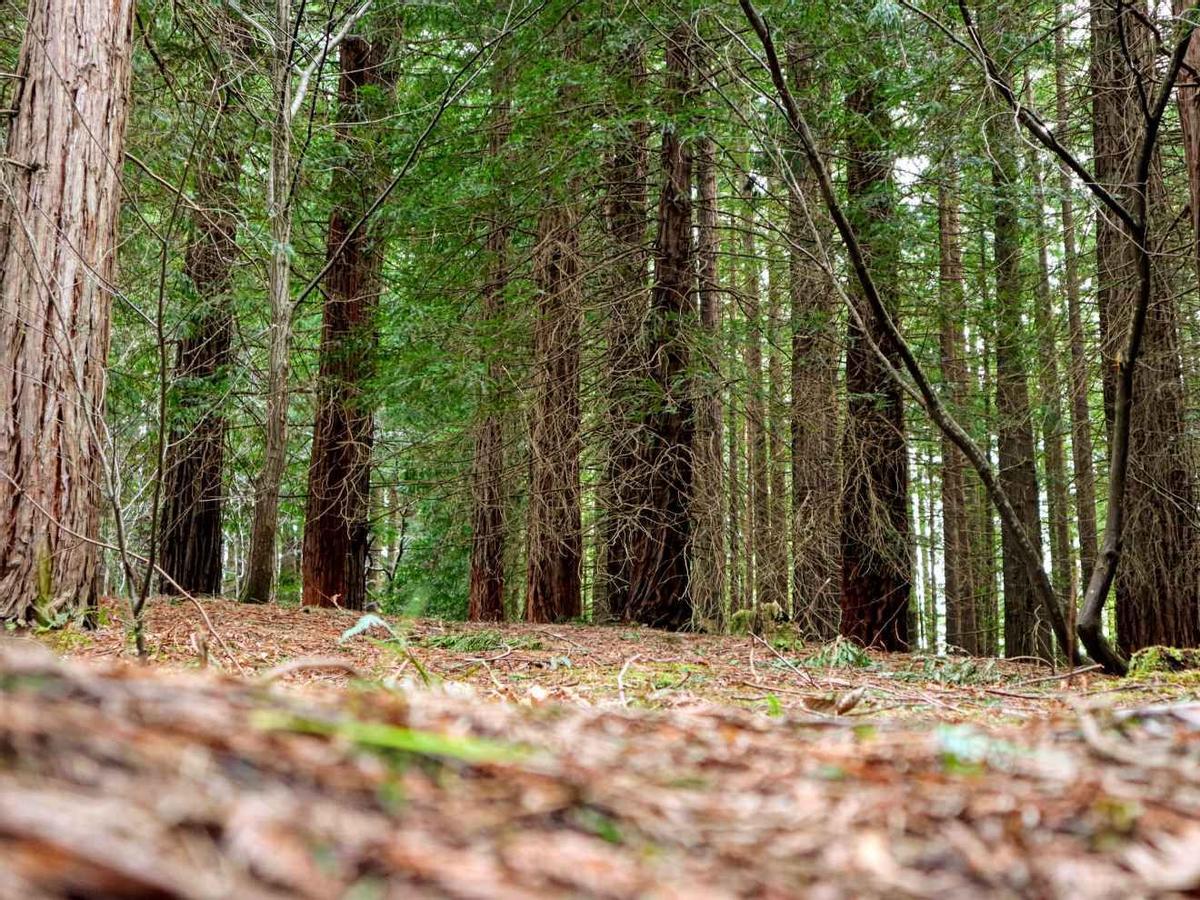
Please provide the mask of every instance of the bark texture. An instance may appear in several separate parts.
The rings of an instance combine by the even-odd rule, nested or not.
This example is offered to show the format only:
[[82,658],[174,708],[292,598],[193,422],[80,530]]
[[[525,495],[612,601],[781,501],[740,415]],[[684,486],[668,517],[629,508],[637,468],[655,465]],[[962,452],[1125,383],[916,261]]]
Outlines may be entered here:
[[[943,588],[945,599],[947,648],[973,655],[980,654],[980,630],[977,618],[975,588],[971,562],[970,530],[966,489],[967,463],[961,451],[944,435],[941,442],[941,492],[943,535]],[[968,380],[964,356],[963,318],[965,311],[960,217],[957,194],[958,178],[956,161],[951,156],[945,163],[939,192],[940,364],[948,401],[955,410],[965,409]]]
[[[476,427],[472,473],[472,535],[469,582],[468,619],[472,621],[500,621],[504,619],[505,561],[507,492],[505,488],[504,423],[501,409],[504,372],[502,351],[497,343],[485,355],[486,375],[481,397],[481,414]],[[505,314],[505,292],[507,287],[509,230],[503,200],[496,199],[486,241],[487,269],[482,292],[482,325],[493,342],[503,325]],[[511,128],[506,75],[502,66],[493,75],[493,107],[488,150],[494,164],[499,165]]]
[[187,249],[184,267],[198,305],[177,350],[174,378],[175,410],[172,419],[166,461],[162,524],[161,567],[168,577],[160,579],[160,590],[165,594],[177,593],[177,587],[192,594],[220,594],[222,587],[222,496],[227,419],[223,413],[223,390],[231,357],[233,314],[231,306],[232,273],[239,253],[236,245],[238,192],[244,145],[237,139],[229,102],[217,110],[216,146],[210,158],[199,161],[196,180],[196,207],[192,212],[192,235]]
[[[898,366],[898,353],[859,290],[852,295],[856,313],[849,322],[846,363],[848,410],[843,443],[844,478],[840,535],[842,635],[869,646],[898,651],[908,649],[908,608],[913,568],[908,503],[908,467],[901,392],[887,373],[872,344]],[[849,212],[870,266],[887,303],[894,303],[896,255],[893,219],[892,163],[887,146],[888,118],[872,79],[861,81],[848,97],[848,110],[852,119],[847,149]]]
[[[1178,334],[1179,310],[1163,261],[1152,259],[1152,291],[1140,356],[1134,374],[1122,556],[1116,576],[1117,645],[1127,654],[1149,645],[1195,646],[1200,643],[1200,574],[1194,518],[1194,463],[1184,420],[1185,407]],[[1097,179],[1130,208],[1137,208],[1130,186],[1143,128],[1140,88],[1151,66],[1151,39],[1144,25],[1145,6],[1120,0],[1093,0],[1091,8],[1094,160]],[[1137,288],[1137,252],[1114,219],[1098,215],[1096,249],[1106,414],[1111,428],[1118,355],[1124,341]],[[1158,158],[1153,161],[1145,207],[1167,217]],[[1154,257],[1162,251],[1151,246]]]
[[371,119],[363,103],[363,88],[386,88],[383,46],[351,35],[340,46],[339,117],[336,133],[345,150],[346,164],[335,171],[330,193],[337,199],[330,216],[327,244],[329,255],[338,254],[326,276],[317,393],[317,409],[312,442],[302,557],[302,604],[310,606],[339,606],[357,611],[365,606],[370,535],[371,461],[374,421],[366,387],[374,371],[376,335],[375,313],[381,288],[379,276],[384,252],[381,229],[369,225],[359,229],[346,243],[350,232],[381,189],[380,164],[373,153],[370,135],[359,123]]
[[[1041,536],[1036,464],[1028,385],[1028,365],[1025,348],[1030,339],[1023,326],[1023,295],[1020,232],[1016,201],[1018,173],[1014,144],[1016,137],[1010,121],[999,116],[990,120],[989,139],[992,154],[993,238],[995,264],[996,348],[996,402],[999,478],[1031,543],[1040,550]],[[1041,614],[1034,586],[1017,549],[1018,535],[1007,523],[1001,527],[1004,610],[1004,647],[1006,656],[1033,656],[1052,660],[1050,625]]]
[[689,583],[689,556],[691,540],[690,504],[693,476],[694,407],[688,369],[689,330],[694,327],[692,228],[692,158],[674,119],[688,101],[691,91],[691,30],[686,24],[674,28],[667,38],[664,106],[668,121],[663,131],[661,158],[663,181],[660,195],[654,281],[647,327],[648,357],[656,404],[648,414],[644,453],[646,464],[646,492],[642,518],[634,540],[629,618],[647,625],[681,629],[692,622],[692,601]]
[[103,417],[124,138],[129,98],[132,0],[31,0],[13,91],[13,111],[0,172],[0,620],[25,622],[92,605],[100,578],[96,540],[99,528]]
[[[649,124],[638,118],[628,125],[615,129],[612,151],[607,164],[606,220],[614,255],[605,327],[606,349],[604,364],[608,396],[608,442],[603,490],[601,532],[602,575],[599,593],[603,598],[597,619],[623,619],[628,613],[633,541],[642,500],[642,480],[639,473],[641,443],[640,423],[645,397],[646,364],[641,332],[648,306],[647,181]],[[625,47],[618,64],[620,82],[631,96],[621,98],[621,110],[635,102],[645,77],[644,49],[639,43]]]

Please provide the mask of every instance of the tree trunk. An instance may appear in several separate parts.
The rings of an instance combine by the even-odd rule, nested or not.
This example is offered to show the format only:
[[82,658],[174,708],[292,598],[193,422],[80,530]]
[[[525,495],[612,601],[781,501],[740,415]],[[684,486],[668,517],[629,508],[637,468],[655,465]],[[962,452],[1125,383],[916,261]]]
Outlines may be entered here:
[[226,428],[222,394],[231,357],[233,322],[231,286],[233,268],[238,254],[236,242],[238,192],[244,148],[231,117],[230,102],[227,98],[217,111],[216,146],[211,157],[198,163],[192,236],[187,249],[184,269],[199,302],[188,332],[179,343],[175,367],[176,411],[171,423],[165,471],[162,537],[160,590],[164,593],[220,594],[222,587],[222,498]]
[[[1189,187],[1192,239],[1193,264],[1200,275],[1200,42],[1193,38],[1187,50],[1177,84],[1177,98]],[[1175,16],[1194,15],[1194,3],[1187,0],[1173,0],[1172,7]]]
[[1060,603],[1065,605],[1068,623],[1073,635],[1075,622],[1075,585],[1072,577],[1073,565],[1069,528],[1069,502],[1064,443],[1064,423],[1058,367],[1057,328],[1050,283],[1049,240],[1044,214],[1046,204],[1039,156],[1031,150],[1029,157],[1029,167],[1034,186],[1034,226],[1037,245],[1037,278],[1034,295],[1034,322],[1037,333],[1038,352],[1040,427],[1043,446],[1049,527],[1052,581]]
[[256,484],[245,581],[241,589],[244,602],[265,603],[272,598],[275,576],[279,500],[287,453],[287,417],[289,398],[289,353],[291,337],[293,304],[290,294],[290,273],[292,218],[291,90],[294,37],[290,0],[276,0],[275,44],[271,59],[271,86],[275,112],[271,133],[271,157],[266,196],[272,246],[268,275],[269,280],[270,320],[263,460]]
[[787,436],[788,416],[784,400],[785,393],[782,349],[784,337],[783,306],[786,261],[778,248],[772,246],[769,266],[768,308],[766,321],[767,355],[766,417],[767,457],[766,461],[769,490],[767,529],[764,536],[765,564],[762,580],[763,587],[762,602],[778,605],[780,613],[788,611],[789,562],[788,557],[788,494],[786,482],[789,452]]
[[[731,614],[749,606],[744,578],[743,519],[743,497],[742,486],[743,478],[742,455],[744,424],[733,397],[733,379],[730,371],[729,401],[726,405],[728,416],[727,430],[728,500],[728,533],[729,555],[728,565],[729,595],[729,609]],[[736,351],[731,337],[726,346],[731,369]],[[735,304],[729,304],[726,314],[727,326],[734,324]],[[729,326],[728,330],[732,336],[733,328]]]
[[[791,169],[805,199],[789,194],[789,280],[792,360],[791,365],[792,573],[793,615],[802,636],[824,641],[836,637],[840,618],[838,591],[838,554],[840,470],[838,447],[838,404],[837,387],[840,341],[835,329],[840,301],[828,274],[813,261],[818,258],[817,228],[827,228],[815,175],[802,156],[795,154]],[[811,95],[814,87],[803,47],[793,40],[788,47],[790,75],[796,90]]]
[[121,172],[130,83],[132,1],[31,0],[13,90],[13,113],[0,170],[0,479],[0,620],[26,623],[91,606],[96,597],[102,466],[102,435],[112,287],[114,283]]
[[696,385],[695,484],[692,507],[694,537],[691,585],[695,616],[705,630],[720,631],[724,625],[725,545],[723,447],[723,413],[721,401],[720,336],[721,296],[718,276],[717,179],[714,141],[706,136],[698,142],[696,161],[698,188],[698,275],[700,326],[697,354],[700,366]]
[[[946,642],[948,650],[959,650],[970,655],[979,655],[981,651],[972,566],[966,488],[966,459],[944,434],[941,443],[941,489],[943,536],[943,589],[946,613]],[[940,325],[940,363],[948,401],[954,410],[964,410],[966,406],[968,381],[964,357],[963,321],[965,312],[957,163],[951,155],[945,162],[939,191]]]
[[[909,648],[908,609],[913,567],[908,504],[908,468],[901,393],[872,348],[872,342],[897,366],[898,354],[858,288],[852,295],[855,313],[849,323],[846,363],[848,410],[843,446],[844,476],[840,537],[842,634],[863,644],[900,652]],[[877,281],[887,301],[894,304],[897,256],[894,233],[894,205],[887,110],[881,106],[874,81],[863,80],[846,100],[852,121],[847,150],[849,212]]]
[[[647,207],[648,123],[640,118],[615,134],[608,169],[607,221],[614,259],[611,278],[611,295],[607,305],[605,373],[608,390],[608,442],[602,498],[603,508],[601,543],[604,569],[600,592],[605,600],[599,618],[622,619],[628,615],[633,539],[642,502],[642,474],[639,467],[642,438],[638,426],[645,398],[646,364],[641,332],[648,304],[648,255],[646,251]],[[631,44],[621,53],[619,78],[636,100],[645,78],[644,50],[640,44]]]
[[747,606],[756,607],[770,598],[764,596],[764,574],[769,571],[768,561],[769,495],[761,347],[763,335],[761,304],[761,263],[757,247],[757,218],[753,182],[747,178],[748,216],[742,231],[742,262],[744,276],[742,302],[746,323],[746,336],[743,351],[743,363],[746,371],[747,467],[747,486],[748,500],[745,550],[747,562],[745,588]]
[[[1185,408],[1178,337],[1179,309],[1163,265],[1152,259],[1152,292],[1141,349],[1134,375],[1127,478],[1121,560],[1116,575],[1117,641],[1126,654],[1150,645],[1195,646],[1200,643],[1200,608],[1196,601],[1200,580],[1194,508],[1194,468],[1184,420]],[[1092,0],[1092,69],[1094,154],[1096,179],[1130,208],[1138,208],[1130,187],[1143,127],[1140,86],[1152,66],[1150,38],[1143,24],[1144,7],[1116,0]],[[1117,367],[1137,289],[1137,251],[1116,221],[1103,214],[1097,217],[1097,283],[1107,417],[1112,426]],[[1160,166],[1154,159],[1144,208],[1165,214]]]
[[629,617],[646,625],[682,629],[692,621],[692,600],[689,589],[690,515],[694,426],[692,393],[688,371],[688,335],[694,323],[691,192],[692,159],[675,119],[685,109],[691,93],[691,31],[687,24],[675,27],[667,38],[665,104],[667,120],[663,130],[661,154],[663,177],[659,208],[654,282],[648,319],[648,357],[656,407],[647,415],[645,499],[642,518],[634,540]]
[[367,392],[374,369],[374,352],[377,339],[375,315],[381,289],[380,272],[385,249],[379,228],[361,227],[347,243],[347,237],[385,183],[370,134],[356,134],[353,123],[372,122],[364,90],[387,88],[383,47],[350,35],[340,45],[339,120],[335,136],[345,146],[347,165],[334,171],[330,192],[335,201],[330,217],[327,246],[333,264],[326,275],[315,420],[312,443],[302,557],[303,606],[337,606],[357,611],[365,608],[370,530],[370,484],[374,418]]
[[[1061,220],[1064,257],[1063,286],[1067,304],[1070,357],[1069,367],[1072,459],[1074,473],[1076,514],[1080,556],[1080,584],[1086,584],[1096,559],[1098,535],[1096,516],[1096,482],[1089,401],[1089,372],[1080,300],[1079,256],[1077,247],[1071,176],[1065,165],[1059,164],[1059,181]],[[1062,141],[1070,134],[1066,78],[1066,55],[1064,29],[1055,31],[1055,74],[1057,131]],[[1075,609],[1075,601],[1072,597],[1070,611]]]
[[[500,405],[504,367],[501,356],[493,341],[485,356],[486,375],[481,398],[482,414],[476,428],[472,475],[472,535],[469,582],[468,619],[472,621],[502,621],[504,617],[506,518],[507,491],[505,486],[504,425]],[[509,277],[508,262],[509,231],[504,200],[496,198],[486,241],[487,271],[482,291],[482,323],[493,338],[505,319],[505,293]],[[498,65],[493,77],[493,108],[488,151],[493,162],[499,164],[511,130],[505,67]]]
[[[989,141],[992,156],[993,226],[997,328],[996,345],[996,399],[999,481],[1012,503],[1022,527],[1035,548],[1040,548],[1041,535],[1035,455],[1027,380],[1028,368],[1023,348],[1029,339],[1022,324],[1023,308],[1020,231],[1017,210],[1018,169],[1014,146],[1016,136],[1008,119],[999,116],[989,121]],[[1049,624],[1041,614],[1035,589],[1017,548],[1018,536],[1008,524],[1001,524],[1004,612],[1004,643],[1006,656],[1033,656],[1051,660],[1053,649]]]

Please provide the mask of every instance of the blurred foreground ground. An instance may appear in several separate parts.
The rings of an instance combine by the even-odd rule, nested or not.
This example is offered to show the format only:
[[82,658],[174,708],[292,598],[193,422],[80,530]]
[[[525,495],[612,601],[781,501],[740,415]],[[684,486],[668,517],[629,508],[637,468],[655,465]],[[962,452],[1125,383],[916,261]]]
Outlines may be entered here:
[[349,613],[203,603],[209,626],[191,603],[155,600],[148,619],[149,666],[132,661],[118,607],[109,607],[98,632],[67,630],[0,642],[0,897],[863,897],[1140,897],[1200,892],[1200,682],[1194,675],[1156,675],[1119,682],[1088,673],[1071,677],[1023,664],[864,654],[844,644],[806,647],[783,633],[770,638],[675,635],[623,627],[472,626],[411,620],[365,621]]

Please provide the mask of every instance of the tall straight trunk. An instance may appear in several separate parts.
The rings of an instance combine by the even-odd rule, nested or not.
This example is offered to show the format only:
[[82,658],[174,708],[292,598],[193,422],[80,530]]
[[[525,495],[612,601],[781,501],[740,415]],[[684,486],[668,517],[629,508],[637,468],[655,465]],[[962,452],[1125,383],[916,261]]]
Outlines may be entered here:
[[[984,655],[995,656],[999,654],[1001,629],[998,584],[1000,580],[996,550],[997,541],[995,512],[982,482],[976,479],[968,483],[975,488],[969,496],[973,503],[973,529],[971,537],[972,569],[975,581],[976,618]],[[980,332],[978,374],[980,389],[978,399],[982,405],[981,430],[977,438],[987,448],[989,459],[996,461],[993,434],[995,430],[995,413],[993,404],[995,377],[993,349],[996,341],[994,306],[991,296],[990,276],[992,269],[986,232],[982,227],[979,231],[979,261],[977,291],[982,303],[979,327]]]
[[[840,619],[838,557],[840,462],[838,450],[838,406],[837,385],[840,341],[836,329],[839,298],[827,273],[814,262],[818,257],[817,228],[827,228],[816,178],[800,154],[792,157],[792,174],[801,189],[800,196],[789,192],[789,287],[791,342],[791,422],[792,512],[791,516],[793,617],[803,636],[826,641],[836,636]],[[795,39],[788,44],[789,73],[797,92],[814,93],[813,76],[803,47]]]
[[[1178,334],[1179,309],[1163,264],[1152,258],[1152,294],[1134,378],[1128,454],[1129,467],[1121,559],[1116,575],[1117,643],[1127,654],[1149,645],[1195,646],[1200,643],[1200,576],[1194,508],[1194,470],[1191,441],[1185,427],[1185,407]],[[1140,87],[1153,66],[1151,39],[1144,24],[1145,6],[1120,0],[1092,0],[1092,70],[1094,159],[1097,180],[1130,208],[1138,208],[1130,186],[1135,180],[1132,170],[1144,128]],[[1104,215],[1096,217],[1097,290],[1100,318],[1106,413],[1112,427],[1117,367],[1137,289],[1137,251],[1117,222]],[[1154,158],[1144,208],[1166,215],[1160,166]]]
[[[744,578],[743,508],[742,483],[742,455],[744,423],[733,400],[733,390],[731,386],[730,401],[725,405],[728,412],[727,435],[728,497],[728,532],[729,554],[728,560],[729,608],[731,613],[749,607]],[[732,322],[735,304],[730,304],[726,314],[728,323]],[[728,347],[727,356],[732,359],[734,348]]]
[[[606,428],[608,442],[602,498],[601,536],[603,571],[600,593],[604,600],[596,618],[624,619],[628,610],[633,543],[642,495],[642,480],[639,466],[640,434],[636,425],[646,399],[644,389],[646,369],[641,330],[648,304],[648,255],[646,251],[647,209],[648,123],[639,118],[625,128],[614,127],[611,154],[608,161],[606,216],[613,260],[605,326],[606,352],[604,362],[608,402]],[[619,84],[631,94],[622,106],[636,102],[645,81],[644,47],[635,43],[623,49],[617,64]]]
[[[840,534],[842,634],[866,645],[899,651],[908,649],[908,608],[913,570],[908,501],[908,465],[901,390],[888,374],[870,343],[874,343],[894,365],[899,366],[898,352],[858,289],[853,295],[854,311],[849,324],[846,363],[848,410],[843,447],[845,473]],[[897,257],[888,113],[879,100],[877,84],[868,77],[856,85],[846,101],[852,121],[847,149],[849,211],[877,283],[894,312]]]
[[767,475],[769,490],[767,528],[764,540],[765,555],[762,579],[762,602],[777,604],[781,612],[788,609],[789,566],[788,561],[788,494],[786,482],[788,461],[790,455],[786,433],[788,418],[784,400],[785,391],[782,349],[784,336],[783,307],[786,261],[776,247],[772,247],[768,269],[769,276],[768,305],[766,321],[767,355],[766,413]]
[[1039,386],[1041,416],[1039,422],[1044,453],[1044,465],[1048,510],[1052,582],[1060,603],[1066,606],[1068,623],[1074,633],[1075,588],[1072,577],[1073,567],[1069,522],[1069,489],[1066,468],[1064,438],[1065,424],[1062,411],[1061,390],[1058,367],[1057,326],[1052,300],[1049,257],[1049,236],[1044,214],[1045,201],[1040,158],[1032,151],[1029,156],[1029,168],[1034,186],[1034,226],[1037,245],[1037,277],[1034,294],[1034,322],[1037,333]]
[[526,619],[532,622],[557,622],[582,615],[581,578],[582,545],[580,459],[581,452],[579,378],[582,305],[579,254],[578,213],[571,200],[552,196],[539,218],[534,265],[538,297],[535,329],[534,404],[530,421],[530,481],[527,568]]
[[[1189,44],[1184,61],[1184,66],[1177,83],[1177,98],[1189,187],[1193,264],[1200,275],[1200,41],[1193,39]],[[1172,9],[1175,16],[1194,15],[1194,3],[1187,0],[1173,0]]]
[[[977,618],[975,589],[976,579],[972,577],[971,541],[966,492],[966,459],[944,434],[941,441],[941,494],[943,533],[943,591],[945,599],[947,647],[973,655],[981,654],[980,630]],[[965,313],[961,231],[958,201],[958,173],[956,160],[949,155],[945,162],[939,190],[939,260],[940,365],[949,403],[958,411],[967,408],[968,379],[964,356],[963,320]]]
[[[1017,136],[1007,118],[992,119],[988,132],[992,156],[993,232],[995,265],[996,337],[996,400],[999,480],[1019,517],[1020,524],[1036,549],[1041,545],[1038,486],[1028,385],[1028,366],[1024,350],[1029,338],[1023,326],[1024,305],[1021,266],[1021,237],[1017,211],[1018,169],[1014,145]],[[1033,656],[1051,660],[1053,650],[1049,623],[1041,616],[1034,585],[1019,555],[1017,534],[1006,523],[1001,529],[1004,608],[1004,639],[1006,656]]]
[[169,594],[182,590],[194,594],[219,594],[222,587],[222,493],[227,422],[221,395],[231,357],[233,324],[231,281],[238,250],[236,243],[238,192],[244,146],[236,134],[228,99],[224,99],[216,113],[218,118],[215,136],[218,142],[209,158],[198,163],[196,179],[196,205],[192,213],[192,232],[183,266],[199,304],[177,350],[174,375],[175,413],[171,420],[163,496],[160,591]]
[[927,481],[922,492],[924,499],[924,522],[925,540],[923,548],[925,556],[925,569],[927,578],[924,610],[925,646],[928,652],[936,653],[938,649],[938,581],[936,561],[935,483],[934,472],[934,459],[932,449],[928,455],[925,470],[927,474]]
[[696,156],[696,175],[698,183],[697,242],[698,286],[700,326],[697,357],[695,449],[694,453],[695,483],[692,503],[693,539],[691,586],[695,617],[709,628],[719,631],[724,622],[725,544],[723,430],[723,412],[721,400],[720,335],[721,295],[718,271],[719,236],[717,231],[718,209],[715,145],[710,136],[698,140]]
[[275,38],[270,67],[271,92],[275,109],[271,132],[271,156],[266,199],[272,247],[268,271],[270,317],[263,458],[254,491],[254,504],[245,579],[240,596],[244,602],[263,603],[270,601],[274,589],[279,500],[287,453],[287,414],[289,398],[289,352],[291,340],[293,303],[290,294],[293,170],[291,144],[291,93],[294,35],[290,0],[276,0]]
[[383,187],[381,165],[372,153],[374,142],[365,130],[356,134],[354,123],[372,121],[366,101],[370,90],[386,89],[385,46],[349,35],[340,45],[339,118],[335,137],[344,145],[347,164],[334,172],[330,193],[336,199],[330,216],[327,244],[329,255],[338,254],[326,276],[317,391],[317,406],[312,443],[302,557],[302,604],[308,606],[336,606],[357,610],[365,607],[370,529],[370,491],[374,417],[367,391],[374,369],[374,351],[377,338],[376,313],[381,286],[380,274],[385,243],[379,227],[361,227],[347,243],[347,236]]
[[692,90],[692,33],[685,23],[674,28],[667,37],[664,105],[667,120],[662,133],[662,186],[660,196],[654,282],[647,325],[648,357],[656,407],[647,415],[645,498],[642,517],[634,542],[629,618],[644,624],[681,629],[692,621],[692,599],[689,587],[690,518],[689,513],[693,483],[694,412],[688,366],[688,336],[694,325],[692,230],[692,158],[675,118],[686,109]]
[[0,544],[0,620],[24,623],[91,606],[96,597],[100,573],[95,542],[99,535],[102,423],[120,197],[120,180],[130,84],[132,1],[124,0],[31,0],[13,90],[12,116],[0,166]]
[[764,574],[768,572],[769,490],[767,468],[767,450],[763,390],[762,357],[761,263],[757,245],[757,213],[753,193],[753,182],[748,178],[748,217],[742,232],[743,281],[742,306],[746,321],[746,335],[743,351],[743,364],[746,370],[747,468],[747,490],[748,498],[746,544],[746,598],[748,606],[757,607],[764,599]]
[[[1072,194],[1072,178],[1065,165],[1059,164],[1060,208],[1064,262],[1062,283],[1067,305],[1070,358],[1069,370],[1072,458],[1074,475],[1076,516],[1080,556],[1080,584],[1087,582],[1097,555],[1096,486],[1089,395],[1089,371],[1080,299],[1079,257]],[[1066,77],[1066,55],[1064,29],[1055,31],[1055,70],[1057,130],[1060,140],[1065,141],[1070,132]],[[1074,610],[1075,602],[1073,598],[1069,609]]]
[[[506,511],[504,448],[504,424],[500,406],[504,365],[499,350],[493,344],[485,354],[486,375],[481,398],[482,413],[476,427],[472,473],[472,535],[469,582],[468,618],[473,621],[500,621],[504,618]],[[502,325],[505,317],[505,292],[507,287],[509,230],[503,200],[497,199],[494,203],[486,241],[487,267],[482,292],[482,323],[492,338]],[[499,164],[511,129],[505,67],[498,65],[492,79],[493,105],[488,151],[493,162]]]

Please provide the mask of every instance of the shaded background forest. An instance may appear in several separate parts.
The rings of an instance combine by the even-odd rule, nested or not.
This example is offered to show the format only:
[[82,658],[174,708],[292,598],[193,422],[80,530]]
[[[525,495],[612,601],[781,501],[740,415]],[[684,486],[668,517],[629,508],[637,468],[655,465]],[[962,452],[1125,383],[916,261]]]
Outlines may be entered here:
[[[133,16],[131,89],[101,459],[103,592],[138,597],[153,589],[454,617],[625,620],[720,631],[744,608],[794,620],[806,636],[989,655],[1051,656],[1050,626],[1008,534],[967,463],[883,369],[897,353],[866,307],[742,12],[734,6],[593,3],[227,3],[142,4]],[[1103,523],[1116,356],[1128,320],[1135,264],[1118,222],[1020,126],[969,50],[956,4],[764,3],[793,90],[903,336],[959,420],[988,454],[1070,617],[1090,571]],[[1110,624],[1121,648],[1200,644],[1200,518],[1194,500],[1200,348],[1197,236],[1200,147],[1195,70],[1186,62],[1164,120],[1150,179],[1154,295],[1137,382],[1125,542]],[[1145,118],[1179,30],[1178,10],[1098,0],[1090,6],[1014,1],[978,10],[982,34],[1017,92],[1112,192],[1127,195]],[[1,68],[15,72],[26,15],[8,3]],[[162,566],[152,578],[129,552]]]

